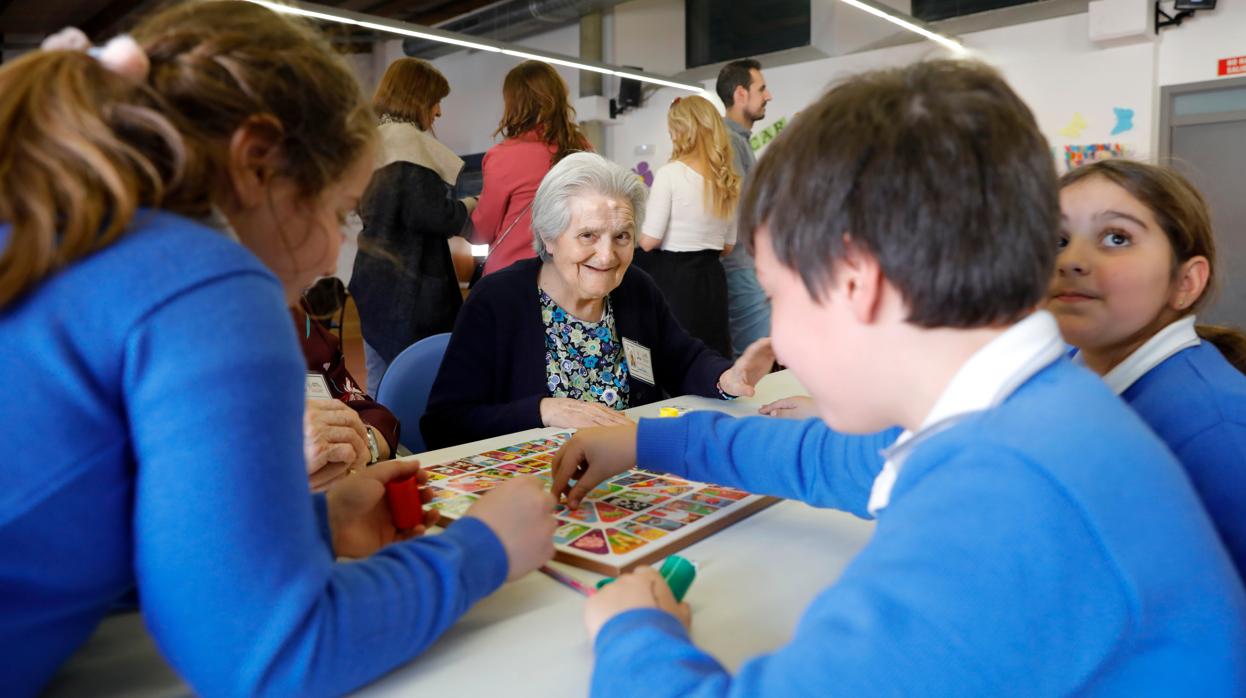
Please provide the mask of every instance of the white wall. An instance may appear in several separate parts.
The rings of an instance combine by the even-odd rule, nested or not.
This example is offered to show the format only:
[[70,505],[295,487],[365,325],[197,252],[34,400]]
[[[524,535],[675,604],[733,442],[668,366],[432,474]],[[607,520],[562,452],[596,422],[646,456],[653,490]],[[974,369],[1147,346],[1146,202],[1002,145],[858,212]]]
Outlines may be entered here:
[[1194,16],[1185,20],[1181,26],[1162,30],[1159,57],[1158,84],[1164,86],[1217,79],[1218,59],[1246,55],[1246,3],[1241,0],[1219,0],[1217,9],[1210,11],[1200,11]]
[[[1062,160],[1064,146],[1103,143],[1121,144],[1137,157],[1150,157],[1156,142],[1158,86],[1215,79],[1217,59],[1246,54],[1246,1],[1222,0],[1217,10],[1200,12],[1179,27],[1164,29],[1158,37],[1130,45],[1101,47],[1087,39],[1088,15],[1083,13],[962,35],[975,56],[998,67],[1034,112],[1040,127]],[[443,117],[436,126],[437,136],[461,154],[484,151],[495,142],[491,135],[501,114],[501,80],[517,59],[480,52],[458,52],[434,61],[451,82],[452,92],[443,104]],[[635,0],[618,5],[607,16],[606,61],[663,74],[676,74],[684,69],[684,0]],[[833,81],[863,70],[899,65],[944,54],[935,44],[920,42],[770,68],[764,71],[775,97],[757,131],[793,114],[817,97]],[[607,128],[606,154],[630,168],[645,160],[653,168],[667,161],[670,150],[664,116],[671,99],[686,92],[663,88],[650,94],[644,106],[620,117]],[[887,24],[835,2],[833,35],[841,47],[876,41],[888,35]],[[525,45],[571,55],[578,54],[578,27],[573,25],[523,40]],[[398,41],[380,44],[371,69],[375,77],[402,52]],[[1112,134],[1118,123],[1115,109],[1133,110],[1132,129]],[[574,99],[578,92],[578,71],[560,68]],[[617,90],[617,80],[607,79],[604,92],[612,96]],[[888,4],[903,5],[909,0],[888,0]],[[713,80],[702,82],[712,94]]]
[[[1087,40],[1087,15],[1082,14],[974,33],[962,37],[977,57],[998,67],[1034,112],[1041,129],[1063,158],[1063,146],[1119,142],[1141,157],[1150,152],[1154,134],[1152,122],[1155,85],[1155,47],[1151,42],[1102,50]],[[832,82],[864,70],[903,65],[920,59],[946,55],[938,46],[922,42],[785,66],[763,69],[774,98],[768,107],[767,118],[754,126],[757,133],[781,118],[792,116],[804,106],[817,98]],[[620,117],[620,124],[609,129],[612,157],[630,168],[643,161],[655,168],[668,160],[671,146],[665,128],[665,111],[671,100],[684,92],[666,88],[653,95],[643,108]],[[1114,108],[1134,110],[1133,129],[1116,135],[1110,134],[1117,123]],[[682,42],[682,29],[678,37],[668,30],[655,37],[658,27],[652,27],[646,42]],[[1086,124],[1077,136],[1062,133],[1079,113]],[[712,91],[712,79],[703,83]]]

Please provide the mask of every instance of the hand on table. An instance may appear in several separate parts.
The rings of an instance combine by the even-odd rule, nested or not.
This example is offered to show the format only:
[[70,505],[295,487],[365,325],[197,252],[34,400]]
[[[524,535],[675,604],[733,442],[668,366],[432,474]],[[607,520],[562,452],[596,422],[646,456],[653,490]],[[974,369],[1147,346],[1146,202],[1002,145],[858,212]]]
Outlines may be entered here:
[[[566,490],[567,506],[573,509],[578,507],[585,496],[601,482],[636,466],[636,454],[637,424],[629,423],[621,426],[581,429],[565,444],[557,452],[551,465],[552,484],[551,493],[557,501]],[[567,491],[571,479],[577,480],[576,484]]]
[[640,566],[630,573],[621,576],[588,599],[585,606],[585,624],[589,634],[590,642],[594,642],[599,631],[610,619],[626,611],[639,608],[657,608],[672,614],[689,630],[691,622],[691,611],[688,603],[677,603],[667,583],[656,570],[647,566]]
[[366,428],[357,413],[337,399],[308,399],[305,404],[304,427],[304,446],[309,483],[313,491],[321,491],[352,469],[363,469],[370,460]]
[[482,497],[469,508],[465,515],[479,519],[491,529],[501,542],[508,558],[508,582],[519,578],[533,571],[552,558],[554,553],[553,536],[558,521],[552,516],[557,502],[544,488],[542,482],[534,477],[517,477],[498,486]]
[[395,527],[386,501],[384,483],[414,475],[421,486],[421,498],[426,504],[431,498],[431,492],[426,488],[428,477],[416,460],[393,460],[383,462],[339,480],[330,487],[326,493],[334,553],[339,556],[359,558],[366,557],[392,542],[409,539],[421,535],[439,519],[436,510],[425,511],[423,524],[409,530],[400,530]]
[[540,416],[544,427],[575,428],[629,424],[631,421],[626,415],[595,402],[590,402],[569,398],[543,398],[540,403]]
[[815,403],[810,396],[797,395],[784,398],[766,404],[759,408],[759,413],[763,415],[791,419],[802,420],[819,416],[819,412]]
[[719,377],[719,386],[726,394],[742,397],[750,397],[754,395],[754,387],[758,381],[770,372],[775,362],[775,355],[769,337],[764,337],[753,342],[733,365]]

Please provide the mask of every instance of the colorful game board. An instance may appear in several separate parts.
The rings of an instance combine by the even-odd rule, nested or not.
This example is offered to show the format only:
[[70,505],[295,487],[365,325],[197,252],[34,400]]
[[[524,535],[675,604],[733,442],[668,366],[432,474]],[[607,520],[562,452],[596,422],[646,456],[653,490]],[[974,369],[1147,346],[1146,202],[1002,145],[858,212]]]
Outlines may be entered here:
[[[753,495],[734,489],[636,469],[601,483],[575,511],[560,505],[555,514],[560,523],[555,533],[556,560],[607,575],[618,575],[638,565],[656,562],[727,526],[777,502],[778,498]],[[532,475],[550,483],[550,465],[554,453],[571,433],[563,433],[426,468],[435,497],[430,505],[446,518],[457,519],[484,493],[513,476]]]

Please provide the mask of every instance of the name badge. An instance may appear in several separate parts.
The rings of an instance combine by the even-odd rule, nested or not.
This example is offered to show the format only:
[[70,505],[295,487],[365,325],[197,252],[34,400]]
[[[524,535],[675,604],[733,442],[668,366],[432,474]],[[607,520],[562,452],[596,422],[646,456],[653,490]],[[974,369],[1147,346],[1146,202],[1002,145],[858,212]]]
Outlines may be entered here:
[[622,342],[626,359],[628,363],[630,375],[650,385],[656,385],[650,350],[637,342],[624,337]]
[[306,398],[311,399],[331,399],[333,398],[326,380],[322,374],[313,372],[307,372],[305,383]]

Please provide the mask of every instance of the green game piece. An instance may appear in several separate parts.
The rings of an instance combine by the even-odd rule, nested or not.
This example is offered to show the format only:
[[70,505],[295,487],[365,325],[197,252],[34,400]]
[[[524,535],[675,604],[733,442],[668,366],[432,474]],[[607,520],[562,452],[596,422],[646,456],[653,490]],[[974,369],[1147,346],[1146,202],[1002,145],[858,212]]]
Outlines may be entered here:
[[[694,564],[685,558],[677,555],[672,555],[666,559],[659,570],[659,574],[665,579],[677,603],[681,602],[696,577],[696,569]],[[616,578],[611,577],[600,580],[596,585],[596,589],[600,589],[613,582]]]

